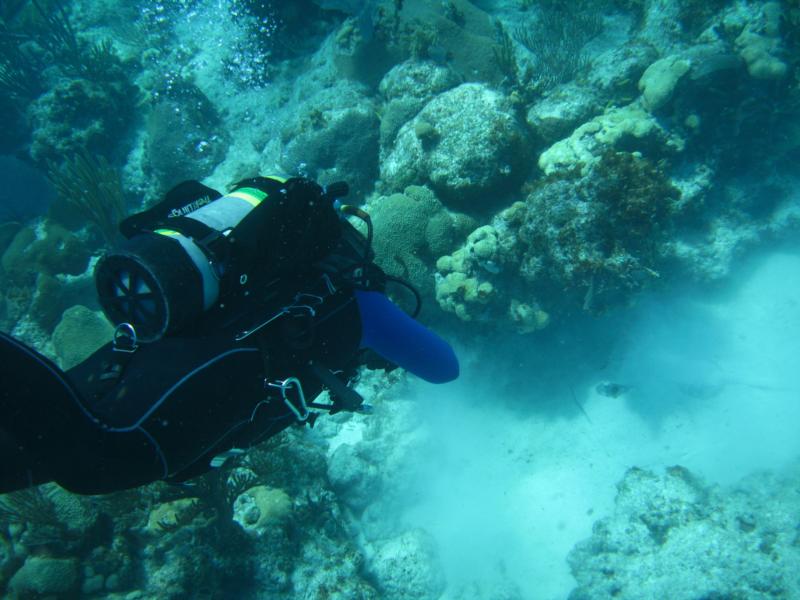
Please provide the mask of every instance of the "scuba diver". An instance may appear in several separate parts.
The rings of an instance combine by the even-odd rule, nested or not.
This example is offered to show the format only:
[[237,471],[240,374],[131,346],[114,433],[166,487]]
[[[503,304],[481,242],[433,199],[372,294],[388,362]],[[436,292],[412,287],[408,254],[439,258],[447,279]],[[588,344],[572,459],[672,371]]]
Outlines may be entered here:
[[[361,396],[349,386],[360,366],[392,368],[399,366],[432,383],[448,382],[459,376],[458,360],[449,344],[416,321],[420,296],[407,284],[418,304],[409,315],[385,295],[387,283],[403,281],[388,276],[373,262],[371,222],[364,210],[340,203],[349,190],[343,181],[324,188],[306,178],[255,177],[238,182],[224,195],[195,181],[186,181],[170,191],[158,205],[122,220],[119,228],[125,240],[96,264],[95,280],[100,306],[116,328],[114,339],[78,365],[64,372],[48,359],[11,337],[0,333],[0,493],[52,481],[77,494],[100,494],[139,486],[158,480],[177,483],[205,473],[296,422],[312,425],[321,411],[369,411]],[[347,220],[348,214],[366,221],[366,236]],[[323,389],[329,392],[329,402],[316,401]]]

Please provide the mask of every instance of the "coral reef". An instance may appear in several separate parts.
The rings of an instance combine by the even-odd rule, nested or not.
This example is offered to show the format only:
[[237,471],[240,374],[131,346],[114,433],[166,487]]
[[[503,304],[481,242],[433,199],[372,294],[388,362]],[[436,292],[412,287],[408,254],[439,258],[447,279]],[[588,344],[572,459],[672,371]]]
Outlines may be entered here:
[[124,138],[132,120],[135,92],[124,79],[116,84],[98,83],[85,78],[63,80],[34,101],[29,108],[29,116],[33,125],[33,139],[30,152],[35,161],[42,163],[58,162],[65,156],[71,156],[83,150],[87,150],[95,154],[110,155],[115,153],[120,138]]
[[797,545],[797,512],[800,507],[800,497],[797,491],[797,472],[785,480],[769,474],[752,475],[729,490],[707,485],[682,466],[674,466],[661,475],[637,468],[630,469],[619,484],[613,514],[596,522],[591,537],[577,545],[569,554],[569,564],[579,585],[569,596],[570,600],[587,600],[613,597],[622,599],[667,596],[676,600],[719,597],[767,598],[790,597],[796,592],[796,574],[800,561]]
[[[87,580],[93,576],[97,593],[117,589],[114,580],[128,586],[132,582],[131,560],[121,539],[107,545],[114,534],[112,523],[109,518],[112,513],[124,531],[126,520],[113,509],[107,507],[103,510],[94,499],[84,498],[70,494],[53,485],[15,492],[0,498],[0,524],[5,542],[1,552],[0,584],[15,597],[40,597],[50,595],[68,597],[81,591],[88,592]],[[82,558],[91,559],[91,565],[83,566]],[[110,578],[111,586],[104,585]]]
[[130,65],[123,64],[108,39],[89,39],[75,27],[73,11],[62,3],[47,4],[35,1],[26,6],[10,10],[0,25],[2,32],[0,47],[0,83],[13,101],[11,123],[18,122],[24,110],[28,133],[32,138],[28,152],[33,159],[43,165],[81,149],[111,155],[132,124],[137,91],[129,79],[127,69]]
[[496,27],[491,15],[467,0],[451,0],[441,3],[432,3],[425,0],[405,0],[401,2],[372,2],[356,16],[345,21],[336,35],[336,61],[340,73],[373,87],[391,67],[408,60],[434,60],[440,63],[447,62],[450,69],[463,81],[476,81],[498,84],[504,76],[498,69],[495,58],[496,42]]
[[570,81],[555,87],[534,100],[527,110],[526,120],[541,143],[549,145],[567,136],[578,126],[603,113],[605,108],[612,105],[621,106],[630,103],[637,95],[635,85],[648,65],[658,56],[651,46],[642,42],[633,41],[618,47],[614,46],[592,58],[585,78]]
[[661,242],[669,238],[673,211],[680,194],[650,161],[636,154],[623,152],[607,152],[600,157],[586,177],[569,179],[552,178],[543,182],[532,191],[525,203],[517,203],[497,216],[490,225],[480,227],[470,234],[465,245],[453,254],[438,259],[437,299],[443,308],[468,321],[504,322],[523,334],[543,328],[549,323],[551,314],[567,314],[576,309],[599,312],[626,302],[632,295],[660,277]]
[[587,65],[589,61],[583,49],[586,43],[603,31],[602,11],[604,7],[603,2],[577,1],[568,3],[538,2],[536,18],[532,23],[528,20],[515,28],[514,37],[531,55],[532,63],[528,68],[534,74],[523,84],[532,88],[532,92],[540,93],[556,85],[573,80]]
[[597,162],[605,151],[612,149],[641,152],[645,157],[655,160],[673,155],[683,150],[686,143],[681,136],[667,130],[636,101],[626,106],[608,109],[605,113],[578,127],[569,137],[554,144],[540,155],[538,165],[546,175],[567,174],[575,169],[585,176],[593,164]]
[[[520,1],[338,0],[100,3],[6,1],[0,11],[0,108],[5,116],[0,151],[49,168],[62,198],[35,206],[30,190],[5,190],[0,228],[0,325],[69,368],[107,341],[112,331],[96,307],[90,271],[102,247],[114,244],[116,223],[133,201],[147,207],[181,179],[200,179],[218,189],[256,172],[348,181],[353,202],[373,215],[376,261],[390,274],[413,282],[430,308],[422,318],[465,336],[480,361],[487,351],[471,342],[484,331],[559,338],[579,311],[595,315],[630,304],[640,292],[696,282],[704,285],[734,274],[747,252],[773,241],[796,239],[800,218],[796,165],[800,155],[800,6],[796,0],[688,0]],[[387,376],[363,372],[358,385],[376,413],[321,418],[314,430],[292,428],[189,486],[155,485],[101,499],[77,498],[49,485],[0,499],[0,593],[10,597],[163,598],[521,598],[513,583],[490,590],[448,582],[431,534],[406,526],[395,513],[405,476],[399,465],[429,414],[412,401],[399,370]],[[573,598],[794,597],[797,583],[797,481],[758,475],[729,490],[708,486],[678,466],[660,476],[634,468],[620,484],[615,513],[597,522],[592,537],[574,548],[568,560],[578,583]]]
[[63,204],[70,207],[84,219],[93,225],[102,236],[107,246],[112,247],[119,237],[118,225],[126,215],[125,200],[119,173],[104,157],[95,158],[83,151],[72,157],[65,157],[61,168],[51,163],[51,171],[49,175]]
[[661,243],[670,237],[673,207],[679,198],[679,193],[653,163],[633,152],[606,152],[596,163],[587,177],[575,181],[557,180],[542,185],[529,196],[527,217],[519,235],[528,247],[520,269],[522,276],[540,289],[549,289],[548,298],[560,288],[562,306],[566,296],[585,310],[596,312],[626,302],[631,295],[659,278]]

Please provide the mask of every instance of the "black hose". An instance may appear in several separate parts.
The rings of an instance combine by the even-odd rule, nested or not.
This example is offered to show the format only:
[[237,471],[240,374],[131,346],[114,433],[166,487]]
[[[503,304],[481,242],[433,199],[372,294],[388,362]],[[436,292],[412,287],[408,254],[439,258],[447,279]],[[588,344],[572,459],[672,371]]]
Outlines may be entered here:
[[422,304],[421,296],[418,290],[409,282],[401,278],[386,274],[385,277],[386,281],[390,281],[398,284],[406,288],[414,295],[416,304],[415,308],[411,314],[411,317],[416,319],[421,310]]
[[[351,205],[343,205],[339,208],[343,213],[354,216],[364,222],[367,228],[366,243],[363,259],[362,269],[364,273],[369,273],[368,266],[371,262],[372,247],[374,231],[370,215],[361,208]],[[415,298],[416,305],[414,310],[411,314],[412,318],[416,318],[420,313],[422,305],[422,300],[419,291],[410,283],[398,277],[388,275],[384,275],[386,281],[391,281],[400,285],[411,291]]]

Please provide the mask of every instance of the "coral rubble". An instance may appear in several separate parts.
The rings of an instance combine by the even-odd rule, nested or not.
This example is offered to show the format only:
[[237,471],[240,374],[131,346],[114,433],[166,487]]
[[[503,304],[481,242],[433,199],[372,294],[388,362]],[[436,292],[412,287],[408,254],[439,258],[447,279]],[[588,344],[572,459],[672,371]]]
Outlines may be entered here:
[[630,469],[619,484],[613,515],[596,521],[591,537],[577,545],[569,554],[569,563],[579,585],[569,596],[570,600],[587,600],[612,597],[625,599],[669,596],[677,600],[718,597],[764,598],[791,597],[797,592],[797,570],[800,563],[800,552],[797,545],[797,512],[800,507],[796,471],[785,479],[767,473],[752,475],[729,489],[707,485],[684,467],[670,467],[663,475],[636,468]]

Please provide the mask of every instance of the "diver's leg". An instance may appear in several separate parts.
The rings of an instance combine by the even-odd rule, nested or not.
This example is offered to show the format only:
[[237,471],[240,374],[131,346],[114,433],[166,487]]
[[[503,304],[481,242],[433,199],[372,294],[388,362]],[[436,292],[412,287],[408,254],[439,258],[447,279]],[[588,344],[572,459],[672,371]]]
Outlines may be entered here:
[[7,432],[0,428],[0,494],[3,494],[47,482],[52,479],[47,473],[46,467],[25,452],[19,445]]
[[49,360],[10,336],[0,333],[0,491],[4,492],[51,480],[50,469],[74,447],[74,440],[70,436],[74,419],[71,415],[74,391],[66,381],[61,370]]
[[89,411],[80,392],[57,366],[45,357],[13,338],[0,333],[0,491],[9,491],[53,479],[68,490],[84,494],[105,493],[148,483],[163,476],[164,471],[153,443],[146,434],[138,431],[110,431],[102,427],[93,413]]

